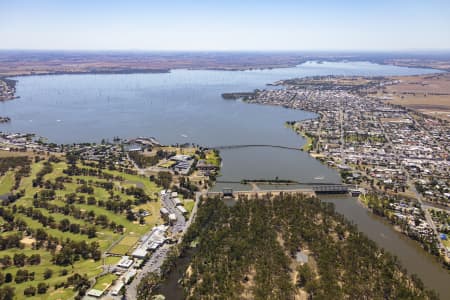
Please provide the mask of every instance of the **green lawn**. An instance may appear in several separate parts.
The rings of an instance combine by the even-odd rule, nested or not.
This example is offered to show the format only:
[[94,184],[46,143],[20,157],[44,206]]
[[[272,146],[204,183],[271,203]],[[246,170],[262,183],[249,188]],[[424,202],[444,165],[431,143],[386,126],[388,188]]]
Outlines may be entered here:
[[104,291],[117,279],[117,275],[113,274],[107,274],[97,278],[97,279],[95,284],[93,288],[94,289],[102,291]]
[[191,199],[186,199],[188,200],[183,200],[183,203],[186,210],[188,211],[189,215],[190,215],[192,211],[195,204],[195,201]]
[[446,239],[448,240],[442,240],[443,244],[447,247],[450,247],[450,240]]
[[5,175],[0,178],[0,195],[6,194],[10,192],[14,185],[14,180],[15,182],[14,175],[15,175],[13,171],[7,171]]
[[121,257],[113,256],[109,256],[105,258],[105,264],[110,265],[114,265],[118,263],[120,261]]
[[169,168],[173,166],[173,165],[177,162],[173,161],[170,160],[166,162],[159,165],[161,167],[165,168]]
[[206,154],[206,162],[209,164],[216,165],[214,166],[220,167],[221,161],[220,156],[216,155],[217,154],[213,151],[208,151]]
[[53,170],[53,172],[44,176],[44,180],[55,180],[55,178],[62,176],[64,176],[63,170],[67,168],[67,163],[62,161],[62,162],[52,164]]
[[110,252],[114,254],[123,255],[127,254],[132,247],[136,244],[139,239],[139,236],[135,235],[128,235],[121,239],[120,242],[113,246]]

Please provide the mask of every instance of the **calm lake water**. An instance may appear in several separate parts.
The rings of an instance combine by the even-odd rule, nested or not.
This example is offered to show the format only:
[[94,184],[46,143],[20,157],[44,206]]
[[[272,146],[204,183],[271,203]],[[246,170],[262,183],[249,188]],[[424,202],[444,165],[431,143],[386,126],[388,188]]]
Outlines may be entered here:
[[[69,75],[17,77],[17,94],[20,99],[0,103],[0,115],[11,117],[12,123],[0,125],[0,132],[31,132],[43,136],[56,143],[68,143],[86,141],[100,142],[104,138],[122,137],[153,136],[165,144],[183,143],[187,142],[210,146],[249,144],[267,144],[298,147],[304,143],[303,139],[284,126],[285,121],[306,119],[316,117],[312,113],[275,107],[248,104],[237,101],[223,100],[220,95],[226,92],[249,91],[266,88],[266,84],[289,78],[322,75],[404,75],[432,73],[436,70],[393,67],[363,62],[341,63],[321,63],[310,62],[291,68],[266,70],[234,71],[175,70],[170,73],[160,74]],[[238,181],[242,179],[279,178],[296,180],[302,182],[314,182],[316,177],[324,177],[323,182],[339,182],[338,172],[324,166],[301,151],[270,148],[246,148],[220,151],[223,158],[222,181]],[[419,275],[429,287],[436,289],[443,296],[450,296],[450,278],[430,256],[426,255],[412,242],[402,238],[380,220],[371,217],[350,198],[333,200],[339,210],[360,226],[361,230],[400,258],[407,269]]]
[[[267,144],[297,147],[305,141],[283,125],[285,121],[312,118],[315,114],[278,107],[251,105],[237,101],[223,100],[220,95],[225,92],[248,91],[265,88],[267,84],[283,79],[319,75],[398,75],[428,73],[432,70],[402,68],[364,62],[346,63],[321,63],[309,62],[296,67],[267,70],[236,71],[175,70],[170,73],[162,74],[67,75],[18,77],[17,94],[21,99],[0,103],[0,115],[11,117],[12,123],[0,125],[0,130],[10,132],[31,132],[43,136],[56,143],[67,143],[87,141],[99,142],[104,138],[122,137],[153,136],[166,144],[190,142],[210,146],[249,144]],[[314,177],[324,177],[324,181],[332,182],[339,181],[337,174],[301,152],[279,149],[252,148],[221,151],[224,163],[222,181],[261,178],[287,178],[307,182],[314,181]]]

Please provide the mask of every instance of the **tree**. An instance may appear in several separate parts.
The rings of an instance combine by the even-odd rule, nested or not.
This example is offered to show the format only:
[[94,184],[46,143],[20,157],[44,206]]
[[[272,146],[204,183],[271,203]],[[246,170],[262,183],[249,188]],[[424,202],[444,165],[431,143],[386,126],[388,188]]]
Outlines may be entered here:
[[309,266],[306,264],[302,265],[297,268],[298,275],[297,276],[297,284],[299,287],[303,287],[310,282],[313,278],[313,273]]
[[26,259],[26,255],[22,253],[15,253],[13,259],[14,265],[18,267],[23,267],[25,264]]
[[2,288],[0,288],[0,300],[13,300],[15,296],[15,289],[14,287],[6,286]]
[[90,287],[90,283],[89,280],[86,275],[82,276],[77,273],[76,273],[69,277],[68,278],[66,284],[68,286],[74,286],[74,290],[79,292],[79,296],[84,296],[86,290]]
[[3,268],[7,268],[11,266],[12,262],[11,257],[9,255],[5,255],[0,261],[0,265],[1,263]]
[[63,232],[65,232],[69,230],[70,222],[67,218],[65,218],[61,220],[59,224],[59,230]]
[[28,297],[33,296],[36,294],[36,287],[32,286],[28,286],[30,287],[25,288],[24,293],[24,295]]
[[126,216],[127,220],[131,221],[135,221],[136,220],[136,216],[135,215],[131,209],[129,209],[126,214]]
[[52,277],[53,273],[53,270],[48,268],[44,271],[44,279],[48,279]]
[[95,238],[96,236],[96,230],[95,226],[92,226],[88,228],[87,231],[88,238]]
[[46,293],[49,286],[46,284],[41,282],[41,283],[38,284],[37,289],[37,293],[40,294],[44,294]]
[[15,280],[16,283],[21,283],[27,281],[28,281],[28,275],[29,275],[27,270],[23,270],[19,269],[16,273]]
[[27,260],[28,264],[33,265],[39,265],[41,263],[41,259],[40,254],[32,254]]
[[169,188],[172,181],[172,174],[169,172],[164,171],[160,171],[159,173],[158,171],[158,178],[156,182],[158,184],[162,186],[163,186],[164,189],[168,189]]
[[140,300],[147,300],[151,299],[154,290],[157,286],[160,283],[161,279],[159,275],[153,272],[148,274],[142,279],[137,288],[137,299]]

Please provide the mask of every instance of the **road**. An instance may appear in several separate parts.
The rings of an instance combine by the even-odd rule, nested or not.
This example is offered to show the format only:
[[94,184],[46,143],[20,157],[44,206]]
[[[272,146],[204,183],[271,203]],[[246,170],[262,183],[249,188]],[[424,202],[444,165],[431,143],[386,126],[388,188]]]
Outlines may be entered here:
[[[139,284],[146,274],[153,272],[160,273],[160,268],[165,260],[168,252],[172,246],[172,245],[165,244],[159,248],[151,255],[149,259],[140,270],[139,270],[134,279],[126,288],[125,298],[131,300],[137,299],[137,288]],[[171,213],[175,214],[177,218],[176,222],[170,225],[170,229],[173,234],[182,233],[184,234],[187,228],[191,223],[192,219],[195,214],[197,210],[198,199],[196,197],[196,202],[192,212],[191,217],[187,223],[186,220],[182,213],[177,209],[174,201],[168,192],[164,195],[162,195],[160,199],[163,207],[164,207]],[[120,298],[110,296],[114,299],[120,299]]]
[[[164,261],[169,250],[171,245],[164,244],[164,245],[157,249],[152,255],[149,259],[144,265],[137,273],[133,281],[126,287],[126,291],[125,298],[131,300],[137,299],[137,289],[139,284],[146,274],[154,272],[158,273],[160,272],[160,268]],[[113,299],[121,299],[120,297],[116,297]]]
[[[137,270],[137,273],[132,282],[128,285],[126,287],[125,299],[129,300],[133,300],[137,299],[137,292],[138,286],[146,274],[154,272],[159,273],[162,265],[165,260],[170,249],[174,245],[164,244],[153,253],[145,264],[141,268]],[[177,208],[174,201],[169,194],[163,195],[160,197],[163,208],[164,206],[170,213],[174,213],[177,217],[177,220],[174,224],[170,225],[170,229],[174,235],[180,233],[184,235],[188,228],[195,218],[197,212],[200,199],[201,196],[207,193],[207,191],[201,193],[199,192],[195,194],[195,203],[189,219],[187,220]],[[113,296],[110,289],[107,295],[102,298],[107,299],[119,300],[123,299],[122,296]]]
[[200,202],[200,197],[204,195],[207,195],[208,191],[206,190],[207,191],[199,192],[195,193],[195,201],[194,206],[192,210],[189,218],[186,223],[185,227],[183,231],[183,237],[189,227],[195,219],[196,214],[197,214],[199,202]]
[[345,165],[346,161],[344,155],[344,147],[345,143],[344,132],[344,110],[342,100],[342,98],[339,103],[340,107],[339,108],[339,113],[340,131],[340,140],[341,146],[340,144],[341,160],[341,164]]
[[177,218],[176,222],[175,223],[171,225],[171,230],[173,234],[179,233],[183,231],[184,227],[186,226],[186,222],[185,218],[181,212],[177,209],[174,201],[168,193],[164,194],[166,195],[161,196],[161,198],[162,206],[166,208],[169,212],[171,214],[175,214]]
[[[385,137],[395,156],[396,161],[399,162],[401,170],[406,176],[406,182],[410,190],[415,194],[416,198],[420,204],[421,207],[424,212],[425,219],[432,229],[434,233],[438,243],[439,247],[444,253],[447,258],[449,254],[445,246],[442,242],[440,238],[439,233],[425,204],[423,200],[423,196],[417,191],[414,183],[411,179],[411,177],[408,171],[401,162],[402,158],[396,150],[389,135],[387,133],[383,125],[383,122],[379,122],[382,132]],[[423,127],[421,130],[425,130]],[[410,116],[411,120],[413,118]]]

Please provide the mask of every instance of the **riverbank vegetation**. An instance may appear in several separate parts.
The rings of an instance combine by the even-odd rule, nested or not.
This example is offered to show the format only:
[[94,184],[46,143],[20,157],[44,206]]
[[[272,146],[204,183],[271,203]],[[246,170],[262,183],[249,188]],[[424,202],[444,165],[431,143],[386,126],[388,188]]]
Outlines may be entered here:
[[183,242],[186,248],[197,240],[197,248],[183,280],[187,299],[294,299],[299,297],[315,299],[438,299],[437,295],[433,292],[426,290],[417,276],[408,276],[396,257],[379,248],[341,215],[335,212],[332,205],[299,194],[249,200],[241,199],[233,206],[228,207],[219,199],[208,199],[202,202],[195,221],[188,231]]
[[302,148],[300,149],[306,152],[310,152],[315,148],[316,148],[318,140],[313,136],[307,132],[299,128],[299,127],[296,121],[288,121],[284,124],[289,128],[290,128],[295,131],[298,135],[302,136],[305,140],[305,142]]
[[[422,248],[439,259],[447,269],[450,269],[450,263],[440,255],[439,246],[439,242],[436,238],[434,231],[428,224],[425,217],[425,213],[418,201],[396,195],[387,195],[373,192],[359,197],[360,201],[373,213],[388,220],[393,225],[396,230],[401,232],[420,244]],[[430,210],[435,223],[440,224],[440,217],[446,214],[445,212]],[[449,223],[443,219],[443,225],[437,227],[441,233],[446,233],[446,229]]]

